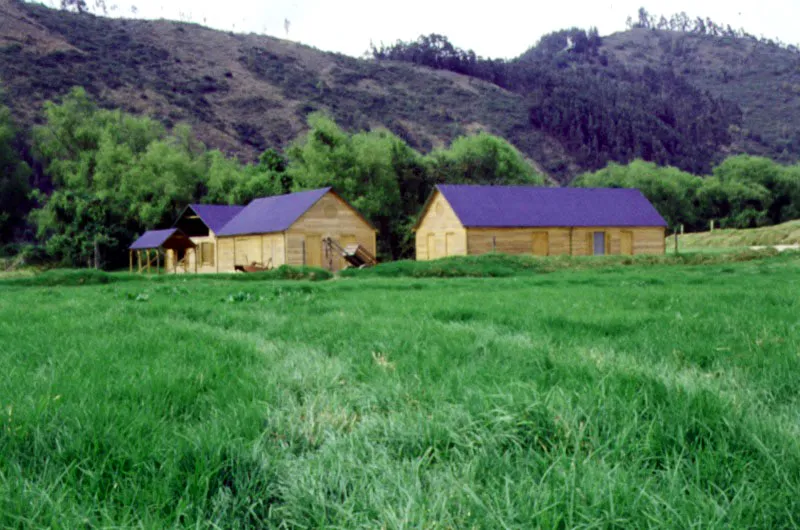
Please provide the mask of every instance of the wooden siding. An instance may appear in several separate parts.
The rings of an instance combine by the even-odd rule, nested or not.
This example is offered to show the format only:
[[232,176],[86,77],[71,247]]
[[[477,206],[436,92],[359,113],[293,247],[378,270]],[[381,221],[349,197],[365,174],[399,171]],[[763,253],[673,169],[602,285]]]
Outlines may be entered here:
[[[543,255],[543,233],[547,234],[547,255],[569,255],[584,256],[593,255],[593,233],[598,232],[605,232],[605,253],[613,255],[624,254],[664,254],[663,227],[634,227],[630,228],[602,227],[577,227],[575,228],[471,228],[467,230],[467,246],[469,255],[485,254],[493,251],[509,254],[532,254]],[[630,246],[626,246],[626,237],[630,242]]]
[[219,272],[234,272],[234,237],[220,237],[217,242],[217,266]]
[[251,265],[254,261],[257,265],[276,267],[285,264],[285,256],[284,233],[273,233],[242,236],[217,238],[216,251],[217,256],[216,265],[218,272],[234,272],[237,265]]
[[343,240],[358,242],[372,254],[376,254],[376,232],[361,216],[334,193],[329,193],[324,196],[294,223],[286,233],[286,263],[293,265],[312,264],[337,271],[344,265],[340,257],[326,252],[321,242],[325,238],[329,237],[342,244]]
[[269,266],[275,268],[285,264],[285,258],[284,233],[277,233],[275,234],[265,234],[260,236],[261,240],[262,254],[263,260],[262,262],[264,266]]
[[[625,254],[663,254],[665,250],[664,241],[664,227],[583,227],[573,229],[573,255],[593,255],[593,233],[603,231],[606,235],[606,254],[614,255]],[[631,242],[630,250],[627,249],[623,238],[630,238]]]
[[534,244],[538,238],[540,246],[546,234],[547,244],[547,255],[570,255],[570,228],[500,228],[494,229],[474,228],[467,229],[469,255],[485,254],[494,251],[509,254],[534,254]]
[[467,233],[452,208],[440,192],[436,191],[423,215],[422,219],[416,231],[416,260],[428,260],[457,255],[466,255],[468,246],[467,239]]

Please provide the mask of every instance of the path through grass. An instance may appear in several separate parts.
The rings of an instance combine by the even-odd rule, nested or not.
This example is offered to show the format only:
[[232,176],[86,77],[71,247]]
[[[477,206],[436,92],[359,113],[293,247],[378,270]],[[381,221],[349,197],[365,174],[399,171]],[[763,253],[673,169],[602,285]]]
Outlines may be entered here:
[[800,525],[800,266],[796,259],[776,259],[700,267],[631,267],[490,279],[343,279],[327,282],[237,282],[222,278],[60,287],[0,286],[0,527],[265,527],[411,528],[650,527],[785,528]]

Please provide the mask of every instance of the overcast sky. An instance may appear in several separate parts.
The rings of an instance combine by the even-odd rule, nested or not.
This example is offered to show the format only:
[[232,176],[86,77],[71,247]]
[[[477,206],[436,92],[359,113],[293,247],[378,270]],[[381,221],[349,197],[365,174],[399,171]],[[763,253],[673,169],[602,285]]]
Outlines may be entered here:
[[[470,1],[466,0],[397,0],[390,2],[370,0],[106,0],[108,5],[117,4],[116,14],[129,17],[181,19],[229,31],[263,33],[304,43],[321,49],[359,56],[368,50],[371,40],[377,44],[416,39],[420,34],[439,33],[448,36],[455,45],[488,57],[509,58],[519,55],[546,33],[574,26],[585,28],[597,25],[602,35],[625,29],[625,20],[643,6],[652,14],[665,15],[685,11],[691,16],[711,17],[716,22],[744,28],[751,33],[795,44],[800,42],[800,0],[517,0]],[[137,6],[136,15],[132,14],[131,5]],[[284,20],[290,22],[287,36]],[[58,0],[43,0],[52,4]]]

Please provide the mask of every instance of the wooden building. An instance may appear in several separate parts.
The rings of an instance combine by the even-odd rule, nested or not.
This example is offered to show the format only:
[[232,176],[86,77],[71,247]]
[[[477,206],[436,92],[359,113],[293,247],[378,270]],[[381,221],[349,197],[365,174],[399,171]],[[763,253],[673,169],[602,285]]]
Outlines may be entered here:
[[[335,271],[345,267],[346,263],[339,249],[358,246],[374,257],[376,250],[376,231],[364,217],[330,188],[319,189],[257,199],[245,206],[191,205],[186,208],[173,227],[188,237],[193,246],[171,248],[167,245],[161,247],[165,254],[165,267],[168,272],[231,272],[246,268],[270,269],[283,265],[309,265]],[[147,232],[144,236],[162,231]]]
[[416,233],[416,256],[418,260],[431,260],[449,256],[482,254],[492,252],[546,256],[552,255],[663,254],[665,250],[665,221],[648,200],[637,189],[591,188],[555,188],[515,186],[438,185],[428,200],[414,229]]

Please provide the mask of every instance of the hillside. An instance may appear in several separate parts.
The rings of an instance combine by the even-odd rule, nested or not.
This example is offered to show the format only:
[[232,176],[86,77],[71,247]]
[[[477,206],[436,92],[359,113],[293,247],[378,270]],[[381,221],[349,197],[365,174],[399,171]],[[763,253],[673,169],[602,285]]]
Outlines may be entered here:
[[718,229],[712,232],[687,233],[681,236],[679,243],[681,248],[689,249],[714,248],[730,248],[756,246],[791,245],[800,244],[800,220],[765,227],[752,229]]
[[696,87],[738,105],[742,112],[742,128],[734,128],[730,151],[768,156],[783,162],[795,162],[800,154],[800,54],[786,49],[744,39],[687,34],[660,30],[635,29],[605,37],[602,50],[632,68],[640,70],[657,65],[665,66]]
[[427,150],[468,132],[483,129],[513,140],[514,144],[533,160],[568,159],[557,141],[528,127],[528,114],[521,97],[485,82],[450,73],[402,64],[381,64],[326,52],[271,37],[226,33],[190,24],[110,19],[62,12],[13,0],[0,0],[0,75],[14,111],[22,123],[31,124],[38,118],[42,102],[65,93],[71,86],[82,85],[104,105],[153,116],[168,124],[188,121],[205,143],[250,161],[269,146],[285,146],[304,129],[306,115],[315,110],[325,110],[348,130],[385,126],[416,147]]
[[504,137],[517,146],[540,171],[563,183],[582,171],[597,169],[610,161],[625,162],[638,157],[702,174],[727,154],[746,151],[789,162],[797,160],[800,149],[800,59],[797,54],[780,48],[741,40],[637,29],[603,38],[600,45],[584,56],[564,51],[559,39],[547,39],[512,63],[522,81],[506,84],[446,70],[428,68],[402,61],[365,60],[321,51],[272,37],[221,32],[191,24],[160,21],[120,20],[62,12],[14,0],[0,0],[0,78],[18,122],[25,128],[40,119],[41,103],[64,94],[71,86],[82,85],[103,105],[152,116],[169,125],[187,121],[205,143],[250,162],[267,147],[284,147],[306,128],[306,116],[317,109],[326,111],[348,130],[386,127],[423,152],[447,143],[458,135],[482,129]]

